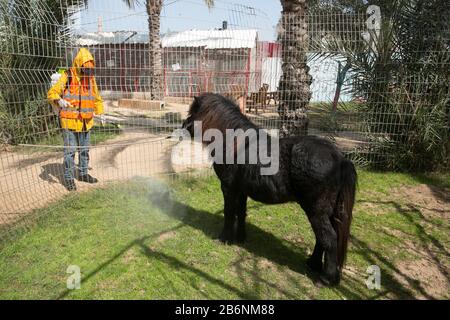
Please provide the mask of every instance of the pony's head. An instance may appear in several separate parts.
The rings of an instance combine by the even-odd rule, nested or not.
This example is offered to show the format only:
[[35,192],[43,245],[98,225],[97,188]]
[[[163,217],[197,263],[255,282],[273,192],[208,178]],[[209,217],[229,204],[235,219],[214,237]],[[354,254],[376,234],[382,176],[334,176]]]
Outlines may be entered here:
[[217,129],[225,133],[225,129],[236,129],[240,128],[245,129],[251,127],[256,127],[240,111],[239,107],[231,100],[219,94],[207,93],[195,97],[189,108],[187,119],[183,123],[182,128],[188,131],[191,136],[194,136],[194,122],[201,122],[202,133],[209,129]]

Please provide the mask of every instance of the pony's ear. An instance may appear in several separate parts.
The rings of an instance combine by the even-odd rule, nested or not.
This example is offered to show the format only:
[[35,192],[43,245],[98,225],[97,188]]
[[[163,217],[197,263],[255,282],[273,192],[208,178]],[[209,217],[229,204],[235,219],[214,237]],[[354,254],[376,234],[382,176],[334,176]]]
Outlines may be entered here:
[[198,96],[194,96],[193,99],[192,104],[191,104],[193,108],[197,108],[200,104],[200,100]]
[[193,99],[194,99],[190,107],[189,113],[192,114],[196,112],[197,112],[200,107],[200,100],[198,96],[194,96]]

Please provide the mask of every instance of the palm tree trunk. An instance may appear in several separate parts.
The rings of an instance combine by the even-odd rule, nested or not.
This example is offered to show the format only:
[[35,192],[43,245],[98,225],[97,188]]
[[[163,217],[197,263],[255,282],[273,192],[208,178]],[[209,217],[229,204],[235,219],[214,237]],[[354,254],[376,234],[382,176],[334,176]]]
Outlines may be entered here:
[[162,7],[162,0],[147,0],[146,7],[148,16],[149,36],[149,83],[151,100],[160,100],[163,98],[162,73],[162,51],[160,39],[160,15]]
[[310,86],[312,78],[309,74],[309,68],[306,63],[309,40],[307,29],[306,13],[307,7],[305,0],[281,0],[283,10],[280,23],[279,40],[282,48],[281,52],[282,56],[282,68],[283,74],[279,82],[280,103],[278,111],[281,119],[280,132],[280,137],[295,135],[306,135],[308,128],[308,120],[306,112],[311,95]]

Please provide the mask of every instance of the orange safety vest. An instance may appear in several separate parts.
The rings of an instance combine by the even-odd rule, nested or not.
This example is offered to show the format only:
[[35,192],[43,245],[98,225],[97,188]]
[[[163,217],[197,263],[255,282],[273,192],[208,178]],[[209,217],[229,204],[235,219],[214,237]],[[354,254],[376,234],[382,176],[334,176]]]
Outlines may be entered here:
[[70,74],[68,78],[67,84],[63,94],[63,99],[72,105],[69,107],[60,109],[60,117],[68,119],[92,119],[94,115],[95,97],[93,91],[93,87],[91,83],[91,79],[89,79],[89,88],[85,88],[73,73],[73,69],[70,69]]

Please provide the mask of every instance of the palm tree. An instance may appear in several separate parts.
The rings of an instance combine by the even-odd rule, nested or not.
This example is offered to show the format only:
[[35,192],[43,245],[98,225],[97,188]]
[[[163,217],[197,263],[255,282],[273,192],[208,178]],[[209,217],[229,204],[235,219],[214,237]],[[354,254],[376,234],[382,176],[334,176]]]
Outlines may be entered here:
[[309,37],[307,31],[307,7],[306,0],[281,0],[282,8],[282,14],[279,26],[279,32],[278,39],[282,47],[281,52],[283,62],[282,67],[283,74],[280,80],[279,85],[280,103],[278,111],[281,119],[280,132],[280,136],[301,135],[306,135],[308,128],[308,120],[306,112],[309,101],[311,97],[310,85],[312,81],[307,64],[307,54],[309,42]]
[[[159,100],[163,98],[163,84],[162,79],[163,75],[162,58],[162,51],[160,39],[160,16],[163,5],[163,0],[146,0],[146,9],[148,16],[149,40],[149,48],[150,52],[149,57],[149,79],[150,95],[152,100]],[[123,0],[130,8],[133,8],[135,4],[139,4],[139,0]],[[214,6],[214,0],[204,0],[209,9]]]
[[[450,42],[448,38],[450,8],[447,0],[395,0],[377,0],[370,3],[376,3],[383,14],[379,30],[368,30],[362,16],[350,14],[345,20],[346,13],[335,14],[333,24],[340,25],[339,31],[330,29],[324,24],[321,31],[328,33],[327,40],[315,43],[314,34],[310,34],[319,56],[325,58],[345,59],[350,65],[351,74],[348,79],[351,86],[348,91],[354,98],[364,98],[364,103],[356,105],[362,132],[366,135],[365,139],[370,142],[370,147],[365,146],[355,152],[357,157],[363,161],[385,169],[420,171],[430,171],[442,168],[448,169],[449,161],[450,88],[450,75],[445,67],[450,61]],[[346,7],[346,12],[359,12],[360,6],[348,6],[349,0],[335,0],[335,4],[343,3]],[[372,10],[365,5],[366,12],[370,15]],[[327,13],[333,8],[324,7]],[[354,35],[362,35],[359,39]]]
[[161,100],[163,96],[162,75],[163,77],[162,68],[162,49],[160,41],[160,16],[163,0],[146,0],[146,8],[148,17],[149,39],[149,48],[150,52],[149,56],[150,84],[150,94],[152,100]]

